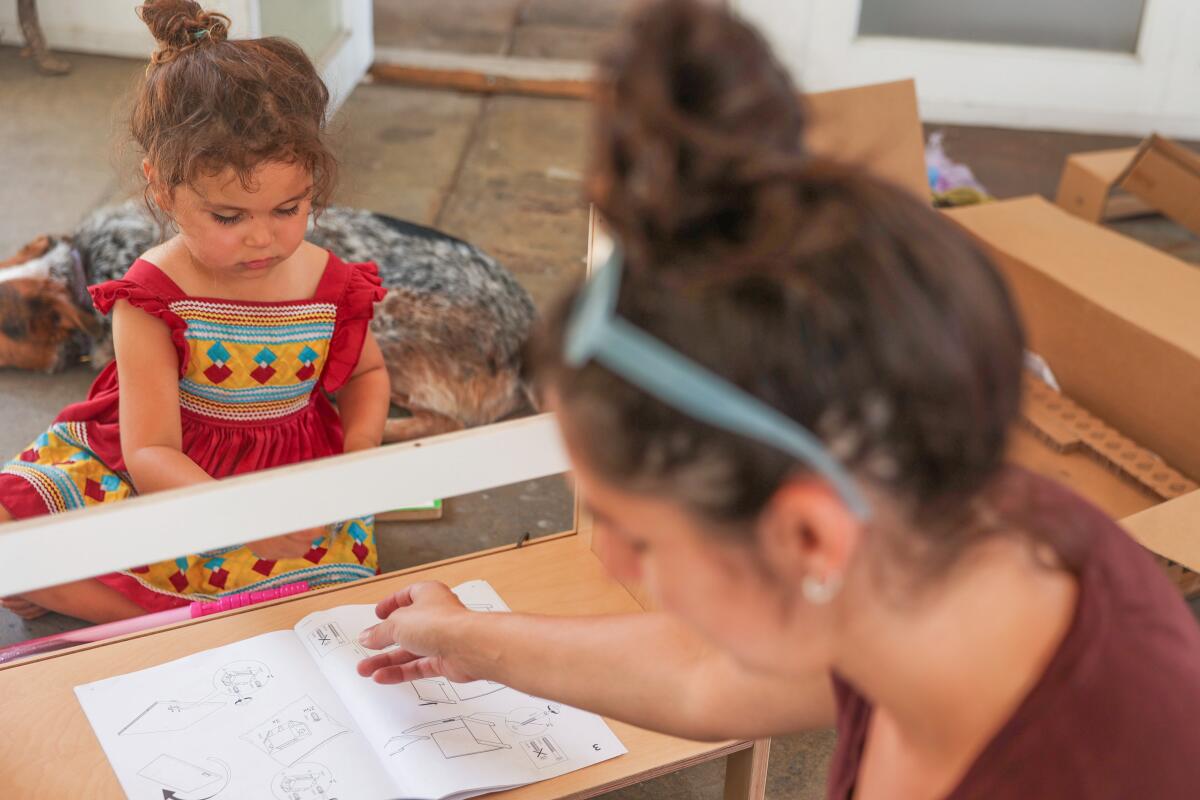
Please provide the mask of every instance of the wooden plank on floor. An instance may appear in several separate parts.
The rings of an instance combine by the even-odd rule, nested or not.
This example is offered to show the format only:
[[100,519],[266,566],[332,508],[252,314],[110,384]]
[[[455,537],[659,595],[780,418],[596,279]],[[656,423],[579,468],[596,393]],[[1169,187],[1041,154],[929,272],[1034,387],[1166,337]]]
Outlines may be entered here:
[[381,47],[375,49],[375,60],[371,70],[372,77],[380,81],[451,90],[487,93],[502,93],[575,98],[591,98],[595,85],[593,64],[585,61],[497,56],[442,52],[407,48]]

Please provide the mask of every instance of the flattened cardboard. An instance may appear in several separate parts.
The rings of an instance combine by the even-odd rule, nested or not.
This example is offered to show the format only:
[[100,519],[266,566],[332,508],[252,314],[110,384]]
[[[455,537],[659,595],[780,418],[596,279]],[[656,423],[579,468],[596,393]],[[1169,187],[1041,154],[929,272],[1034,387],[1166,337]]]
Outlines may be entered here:
[[846,163],[859,163],[869,171],[906,189],[926,202],[932,199],[925,164],[923,134],[919,115],[915,83],[911,79],[894,82],[804,95],[811,118],[806,142],[811,152]]
[[1121,524],[1136,540],[1149,550],[1163,555],[1193,571],[1200,572],[1200,492],[1194,492],[1160,504],[1122,520]]
[[1056,200],[1057,205],[1082,218],[1097,223],[1158,211],[1193,232],[1200,235],[1200,155],[1170,140],[1154,134],[1136,147],[1069,155],[1060,180]]
[[1200,156],[1187,148],[1157,135],[1152,135],[1139,150],[1133,162],[1121,179],[1120,185],[1171,219],[1194,233],[1200,234]]

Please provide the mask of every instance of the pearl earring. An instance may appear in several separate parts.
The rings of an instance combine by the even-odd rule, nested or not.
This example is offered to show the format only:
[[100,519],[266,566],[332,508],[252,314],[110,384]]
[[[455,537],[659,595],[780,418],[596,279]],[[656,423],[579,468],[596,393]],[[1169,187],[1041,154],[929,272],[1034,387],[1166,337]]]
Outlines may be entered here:
[[803,578],[801,586],[802,592],[806,600],[815,605],[826,605],[831,602],[841,588],[842,580],[840,575],[832,574],[822,580],[812,575],[807,575]]

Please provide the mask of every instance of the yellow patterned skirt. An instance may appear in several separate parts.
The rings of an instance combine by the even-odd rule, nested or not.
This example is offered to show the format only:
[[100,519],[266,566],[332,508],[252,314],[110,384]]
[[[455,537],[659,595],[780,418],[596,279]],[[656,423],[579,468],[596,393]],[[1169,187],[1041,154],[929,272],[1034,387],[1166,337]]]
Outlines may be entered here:
[[[277,560],[260,559],[244,544],[130,568],[98,578],[150,611],[174,607],[196,600],[212,600],[223,596],[306,581],[312,588],[362,579],[379,573],[372,517],[363,517],[328,526],[327,533],[314,539],[308,552],[301,557]],[[129,476],[109,468],[88,446],[87,427],[81,423],[56,423],[18,456],[0,468],[0,502],[15,519],[57,513],[123,500],[135,495]]]

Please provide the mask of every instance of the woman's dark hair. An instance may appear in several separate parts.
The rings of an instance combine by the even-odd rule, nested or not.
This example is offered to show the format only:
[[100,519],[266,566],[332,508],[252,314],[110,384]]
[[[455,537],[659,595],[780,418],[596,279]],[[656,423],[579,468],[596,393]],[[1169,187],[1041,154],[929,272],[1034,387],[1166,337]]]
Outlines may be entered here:
[[308,57],[290,40],[272,37],[249,40],[227,40],[230,21],[225,15],[207,12],[191,0],[154,0],[139,6],[138,13],[159,43],[135,98],[131,120],[132,135],[157,173],[160,187],[168,190],[232,167],[244,187],[249,187],[254,168],[271,161],[299,164],[313,176],[312,204],[318,212],[328,204],[336,179],[337,163],[323,139],[329,93]]
[[[862,479],[888,490],[934,547],[923,560],[951,562],[969,541],[994,526],[978,525],[977,500],[999,474],[1009,431],[1020,409],[1023,332],[1004,282],[980,250],[928,205],[904,190],[855,169],[808,155],[803,144],[806,111],[788,77],[758,34],[723,10],[695,0],[666,0],[643,8],[602,64],[605,86],[598,101],[589,192],[624,252],[626,263],[617,314],[817,433],[836,457]],[[708,518],[728,523],[752,520],[786,478],[804,468],[783,452],[695,421],[594,363],[573,369],[561,360],[564,326],[575,297],[570,295],[548,316],[530,354],[541,385],[552,387],[590,466],[619,486],[669,496]]]

